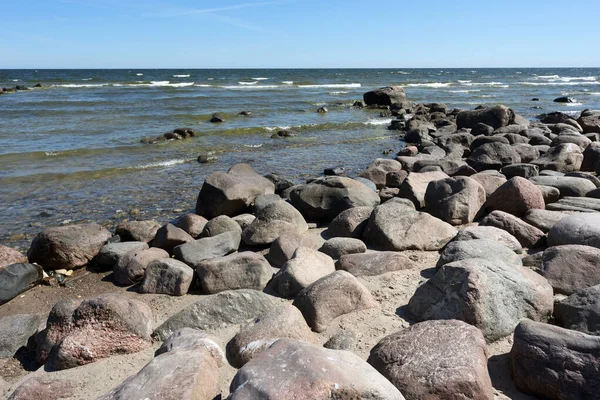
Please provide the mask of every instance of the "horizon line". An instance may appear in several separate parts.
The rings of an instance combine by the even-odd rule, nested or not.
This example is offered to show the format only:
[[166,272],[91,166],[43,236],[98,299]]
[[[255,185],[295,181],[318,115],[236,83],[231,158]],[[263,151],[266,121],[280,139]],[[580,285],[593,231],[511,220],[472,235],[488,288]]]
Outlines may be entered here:
[[448,70],[455,69],[565,69],[569,68],[594,69],[600,69],[600,66],[515,66],[493,66],[495,67],[485,66],[449,67],[438,66],[436,67],[75,67],[77,68],[69,67],[49,67],[37,68],[33,67],[17,68],[0,68],[0,70],[135,70],[171,70],[176,69],[199,70],[284,70],[288,69],[295,70],[333,70],[337,69],[360,70],[376,69],[374,70],[391,69],[444,69]]

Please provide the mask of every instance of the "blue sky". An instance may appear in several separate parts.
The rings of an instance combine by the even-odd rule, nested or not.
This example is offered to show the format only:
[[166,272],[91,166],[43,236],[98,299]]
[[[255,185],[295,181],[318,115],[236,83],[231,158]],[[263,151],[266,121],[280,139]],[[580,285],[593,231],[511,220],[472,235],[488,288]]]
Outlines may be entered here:
[[422,1],[287,0],[277,1],[227,0],[223,1],[155,0],[0,0],[0,68],[314,68],[507,67],[600,67],[598,44],[600,37],[600,1],[511,0],[497,1],[436,0]]

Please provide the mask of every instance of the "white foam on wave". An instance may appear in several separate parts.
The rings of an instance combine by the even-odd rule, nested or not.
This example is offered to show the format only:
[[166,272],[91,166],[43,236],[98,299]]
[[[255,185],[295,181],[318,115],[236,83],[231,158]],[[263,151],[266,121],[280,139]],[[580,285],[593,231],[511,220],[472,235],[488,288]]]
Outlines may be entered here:
[[436,88],[447,87],[451,85],[451,83],[434,82],[432,83],[416,83],[408,84],[405,86],[412,87],[423,87]]
[[85,88],[102,87],[110,85],[107,83],[103,83],[101,84],[64,84],[54,85],[55,87],[70,88]]
[[469,90],[451,90],[448,92],[453,93],[472,93],[481,92],[481,90],[479,89],[473,89]]
[[212,87],[212,85],[208,84],[197,84],[193,86],[198,87],[203,87],[207,88],[208,87]]
[[470,83],[473,81],[471,80],[458,80],[456,81],[462,84],[469,83]]
[[328,94],[333,95],[338,95],[350,93],[347,91],[331,91],[333,92],[328,92]]
[[243,85],[254,85],[258,84],[258,81],[254,81],[250,82],[240,81],[242,82],[238,82],[238,84]]
[[307,85],[296,85],[300,88],[357,88],[361,87],[361,83],[352,83],[348,84],[329,84],[315,85],[311,84]]
[[184,159],[175,159],[171,160],[152,163],[151,163],[139,166],[129,167],[131,169],[144,169],[162,167],[167,167],[171,166],[185,163],[187,161]]
[[293,85],[294,83],[294,81],[282,81],[281,83],[288,85]]
[[291,128],[291,126],[277,126],[275,127],[264,127],[265,130],[272,132],[270,131],[281,130],[286,130]]
[[555,82],[557,81],[551,82],[534,82],[526,81],[524,82],[518,82],[521,84],[527,86],[573,86],[596,85],[600,85],[600,81],[567,81]]
[[249,148],[259,148],[263,146],[263,144],[258,144],[254,145],[250,144],[245,144],[242,146]]
[[396,71],[397,74],[405,75],[409,75],[411,73],[404,71]]
[[391,123],[392,119],[372,119],[365,122],[364,123],[364,124],[369,125],[376,125],[374,126],[383,125],[388,125]]
[[575,102],[573,103],[564,103],[565,106],[572,107],[577,106],[581,106],[584,104],[579,102]]
[[592,76],[570,77],[562,77],[558,75],[548,75],[546,76],[536,76],[532,79],[537,80],[548,80],[552,82],[553,81],[569,82],[578,81],[588,81],[588,82],[597,80],[597,78]]
[[57,156],[61,154],[59,152],[49,151],[44,153],[46,154],[44,155],[49,156]]
[[216,78],[207,78],[207,80],[211,81],[215,79]]
[[268,80],[270,78],[264,77],[258,77],[254,78],[251,79],[258,81],[264,80]]
[[497,82],[491,81],[493,82],[473,82],[465,84],[467,86],[494,86],[503,87],[507,87],[509,86],[501,82]]
[[234,90],[249,90],[274,89],[279,88],[282,86],[276,85],[255,85],[229,86],[225,85],[227,86],[219,86],[220,88]]
[[152,87],[184,87],[193,86],[195,82],[192,82],[170,83],[170,81],[150,81],[152,82],[148,83],[129,85],[135,87],[139,86]]
[[94,78],[84,78],[80,80],[84,81],[89,81],[93,79]]
[[190,74],[185,74],[183,75],[173,75],[173,77],[178,78],[185,78],[190,77]]
[[137,73],[136,76],[142,76],[145,74],[141,73]]

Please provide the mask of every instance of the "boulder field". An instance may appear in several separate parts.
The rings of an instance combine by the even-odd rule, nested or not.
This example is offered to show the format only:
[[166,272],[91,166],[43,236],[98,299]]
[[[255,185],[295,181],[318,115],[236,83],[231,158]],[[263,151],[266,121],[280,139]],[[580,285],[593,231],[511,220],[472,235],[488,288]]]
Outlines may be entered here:
[[124,221],[112,232],[100,224],[84,223],[44,228],[33,240],[26,254],[0,245],[0,394],[10,399],[279,399],[494,399],[498,398],[597,399],[600,388],[600,148],[600,112],[584,110],[578,118],[556,112],[531,122],[503,105],[461,111],[439,103],[413,104],[400,87],[385,87],[364,94],[364,106],[396,117],[389,126],[404,142],[394,157],[376,159],[351,178],[343,168],[333,168],[298,185],[271,174],[264,176],[247,163],[206,176],[193,210],[172,221]]

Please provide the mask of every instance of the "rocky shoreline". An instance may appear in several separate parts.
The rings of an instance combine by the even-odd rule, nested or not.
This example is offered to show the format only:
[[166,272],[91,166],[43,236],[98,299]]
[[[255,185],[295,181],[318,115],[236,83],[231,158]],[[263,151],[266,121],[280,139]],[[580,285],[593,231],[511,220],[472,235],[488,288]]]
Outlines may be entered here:
[[[600,374],[600,111],[584,110],[578,118],[553,112],[531,122],[503,105],[464,111],[439,103],[413,104],[399,86],[365,92],[363,106],[381,108],[382,114],[395,116],[389,128],[398,131],[407,143],[394,158],[377,158],[356,178],[345,177],[344,168],[331,168],[299,185],[275,175],[262,176],[247,164],[234,164],[228,171],[209,174],[198,195],[195,211],[164,224],[153,220],[122,221],[113,233],[94,223],[45,228],[34,238],[26,255],[8,247],[0,246],[0,373],[7,398],[202,399],[370,398],[375,399],[466,398],[475,399],[543,397],[553,399],[597,398]],[[90,288],[73,297],[68,293],[86,285]]]

